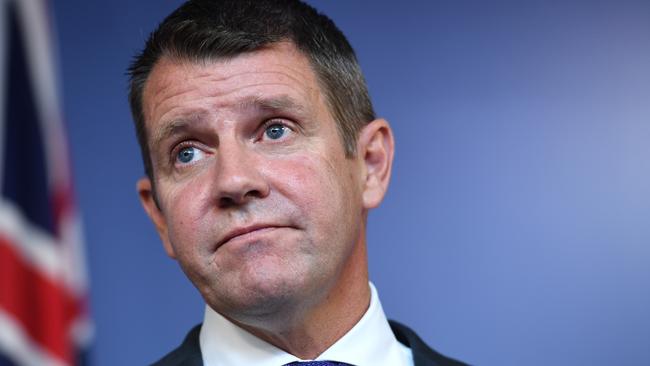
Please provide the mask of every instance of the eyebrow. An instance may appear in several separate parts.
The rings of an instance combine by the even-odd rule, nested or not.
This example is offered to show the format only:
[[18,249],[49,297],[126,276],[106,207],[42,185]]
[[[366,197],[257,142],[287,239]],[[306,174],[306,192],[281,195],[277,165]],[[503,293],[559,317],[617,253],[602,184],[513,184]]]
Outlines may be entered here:
[[182,115],[166,124],[160,129],[154,133],[151,141],[152,147],[158,146],[161,143],[167,139],[175,135],[180,134],[185,131],[188,130],[190,125],[198,124],[204,124],[206,121],[205,117],[206,113],[202,111],[198,111]]
[[272,111],[290,111],[302,115],[308,112],[304,106],[293,98],[287,95],[281,95],[279,96],[270,97],[252,96],[247,98],[238,104],[238,107],[243,110],[254,109]]

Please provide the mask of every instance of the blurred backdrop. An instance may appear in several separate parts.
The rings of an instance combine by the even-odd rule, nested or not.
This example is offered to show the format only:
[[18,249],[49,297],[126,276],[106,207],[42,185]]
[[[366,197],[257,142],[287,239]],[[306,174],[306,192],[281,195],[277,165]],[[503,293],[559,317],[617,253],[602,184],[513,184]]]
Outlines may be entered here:
[[[383,205],[371,214],[369,228],[370,271],[388,316],[410,325],[438,351],[476,365],[650,365],[650,1],[489,1],[451,0],[429,1],[341,1],[311,0],[312,4],[335,20],[357,50],[378,113],[390,121],[396,134],[397,151],[391,188]],[[91,359],[96,366],[148,364],[180,343],[188,329],[202,320],[203,302],[173,260],[168,259],[136,196],[135,181],[144,173],[127,103],[127,66],[150,32],[181,1],[161,0],[126,1],[50,0],[58,45],[58,66],[78,203],[83,214],[91,293],[91,307],[96,329]]]

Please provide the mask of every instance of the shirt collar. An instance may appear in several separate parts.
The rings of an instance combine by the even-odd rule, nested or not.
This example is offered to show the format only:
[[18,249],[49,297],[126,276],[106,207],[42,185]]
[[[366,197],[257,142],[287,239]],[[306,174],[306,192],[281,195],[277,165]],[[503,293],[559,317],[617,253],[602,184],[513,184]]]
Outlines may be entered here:
[[[371,365],[376,366],[391,366],[408,364],[407,356],[411,352],[398,342],[391,330],[382,308],[374,285],[370,283],[371,294],[370,305],[366,312],[356,325],[341,338],[319,356],[315,360],[326,360],[344,362],[354,365],[361,366]],[[268,366],[277,366],[296,361],[304,361],[256,337],[228,320],[206,305],[204,321],[200,333],[200,346],[205,366],[236,366],[245,365]]]

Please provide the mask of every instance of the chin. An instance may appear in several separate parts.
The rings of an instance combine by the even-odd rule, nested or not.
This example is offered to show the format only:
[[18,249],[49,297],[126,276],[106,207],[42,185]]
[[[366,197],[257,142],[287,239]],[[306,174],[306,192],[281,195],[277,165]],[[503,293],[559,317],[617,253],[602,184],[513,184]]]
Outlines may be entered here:
[[248,245],[238,247],[236,252],[226,251],[228,260],[204,269],[203,276],[196,278],[197,282],[193,281],[201,293],[206,303],[219,313],[235,321],[250,325],[268,323],[274,318],[279,319],[295,316],[314,302],[322,298],[319,294],[325,287],[323,281],[324,264],[315,263],[308,257],[298,256],[291,252],[268,251],[273,245]]
[[252,276],[240,274],[238,281],[225,281],[203,294],[206,302],[223,315],[239,315],[236,317],[251,316],[257,317],[267,315],[276,314],[284,309],[291,308],[304,296],[303,284],[298,281],[296,277],[286,276],[279,277],[275,276],[261,276],[259,272]]

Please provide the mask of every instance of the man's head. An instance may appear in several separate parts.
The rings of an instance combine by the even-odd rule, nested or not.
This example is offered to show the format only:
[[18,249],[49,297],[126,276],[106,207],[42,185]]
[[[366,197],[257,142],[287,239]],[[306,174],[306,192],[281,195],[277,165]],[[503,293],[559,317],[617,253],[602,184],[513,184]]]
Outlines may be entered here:
[[142,95],[145,83],[155,64],[163,57],[196,62],[221,60],[262,49],[278,42],[287,41],[293,43],[309,60],[335,119],[348,156],[355,154],[356,137],[362,126],[376,118],[364,79],[352,48],[343,34],[330,19],[298,0],[198,0],[187,2],[166,18],[150,36],[142,53],[136,57],[129,70],[131,78],[129,99],[147,176],[153,178],[154,174],[149,153],[147,134],[142,107]]
[[367,291],[367,268],[365,248],[365,225],[368,210],[380,204],[389,182],[393,150],[392,132],[386,121],[375,118],[351,47],[331,22],[307,6],[295,1],[197,1],[184,5],[161,25],[132,69],[133,75],[131,101],[145,160],[149,159],[148,177],[137,182],[142,204],[155,224],[168,254],[175,258],[211,307],[232,319],[253,326],[280,327],[287,324],[269,324],[269,319],[284,322],[314,316],[314,308],[340,307],[344,300],[367,301],[361,294]]

